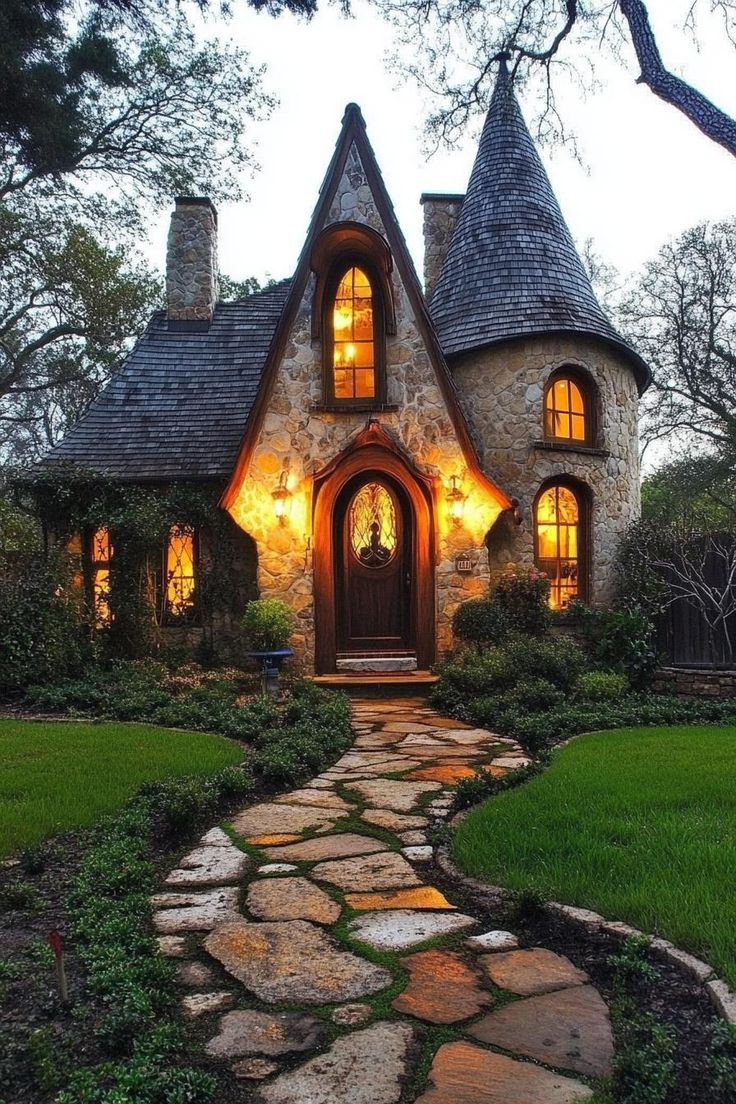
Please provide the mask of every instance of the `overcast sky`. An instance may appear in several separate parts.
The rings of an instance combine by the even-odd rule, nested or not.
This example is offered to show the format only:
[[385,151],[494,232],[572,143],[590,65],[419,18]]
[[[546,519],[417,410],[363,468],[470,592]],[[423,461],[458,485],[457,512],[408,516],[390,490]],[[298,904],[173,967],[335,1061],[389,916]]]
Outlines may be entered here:
[[[390,73],[385,63],[393,32],[360,0],[355,3],[355,17],[347,20],[327,6],[309,23],[285,15],[276,20],[233,3],[236,15],[229,23],[206,23],[203,33],[234,39],[267,67],[266,86],[280,101],[269,122],[257,127],[259,172],[248,184],[251,201],[219,210],[221,271],[238,278],[250,275],[279,278],[292,273],[340,126],[345,104],[354,100],[361,106],[383,175],[420,273],[422,256],[420,192],[465,190],[482,120],[476,120],[460,147],[425,158],[422,130],[427,105],[415,87]],[[600,89],[583,100],[568,94],[560,103],[567,122],[579,138],[582,166],[566,149],[543,150],[543,157],[569,225],[578,243],[590,236],[603,259],[625,271],[633,270],[656,251],[663,241],[700,220],[722,218],[736,213],[736,160],[696,131],[693,126],[634,79],[638,71],[632,54],[625,57],[626,68],[602,55],[595,63]],[[733,50],[714,18],[698,49],[674,22],[683,9],[680,0],[650,0],[651,16],[666,62],[730,113],[736,114],[736,67]],[[168,211],[152,226],[151,258],[163,262]]]

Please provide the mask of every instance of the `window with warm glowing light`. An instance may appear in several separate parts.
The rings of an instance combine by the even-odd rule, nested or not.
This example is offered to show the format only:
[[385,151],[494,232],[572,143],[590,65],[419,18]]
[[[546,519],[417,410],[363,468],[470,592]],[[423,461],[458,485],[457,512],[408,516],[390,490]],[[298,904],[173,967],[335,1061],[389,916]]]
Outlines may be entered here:
[[562,484],[557,484],[543,490],[537,499],[535,511],[535,557],[537,567],[548,575],[550,582],[550,604],[553,609],[565,610],[573,597],[578,596],[582,589],[581,541],[582,517],[581,501],[570,488]]
[[194,530],[188,526],[176,524],[169,531],[165,551],[165,570],[164,587],[165,611],[168,618],[173,621],[185,619],[193,613],[195,601],[196,576],[195,541]]
[[91,538],[90,555],[92,598],[93,615],[95,628],[100,629],[108,627],[112,619],[110,604],[110,574],[113,551],[110,533],[107,527],[103,526],[94,531]]
[[349,514],[350,544],[354,555],[364,566],[376,568],[384,566],[392,560],[397,548],[397,532],[396,511],[392,497],[385,486],[376,482],[366,484],[358,490],[351,502]]
[[371,282],[364,270],[353,265],[343,275],[336,289],[332,314],[332,346],[333,398],[338,401],[355,401],[373,399],[376,393],[376,371],[373,292]]
[[545,438],[581,444],[589,443],[590,435],[590,415],[587,408],[585,388],[581,382],[567,375],[553,377],[545,391]]

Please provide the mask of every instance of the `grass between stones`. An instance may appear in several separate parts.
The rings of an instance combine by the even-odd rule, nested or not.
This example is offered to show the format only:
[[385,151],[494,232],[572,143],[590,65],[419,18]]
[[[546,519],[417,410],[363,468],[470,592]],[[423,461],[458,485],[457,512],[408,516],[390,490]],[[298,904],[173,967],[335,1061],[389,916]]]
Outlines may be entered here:
[[0,856],[37,844],[51,834],[87,826],[121,806],[144,782],[174,777],[208,775],[243,760],[243,747],[220,736],[173,730],[141,724],[64,722],[54,723],[0,719],[0,756],[4,765],[0,780]]
[[736,732],[732,727],[627,728],[583,736],[555,754],[549,769],[522,787],[505,792],[473,810],[458,829],[453,842],[453,857],[468,873],[515,890],[531,890],[546,897],[595,910],[612,919],[622,919],[705,958],[732,986],[736,986],[736,896],[724,890],[732,881],[736,860]]

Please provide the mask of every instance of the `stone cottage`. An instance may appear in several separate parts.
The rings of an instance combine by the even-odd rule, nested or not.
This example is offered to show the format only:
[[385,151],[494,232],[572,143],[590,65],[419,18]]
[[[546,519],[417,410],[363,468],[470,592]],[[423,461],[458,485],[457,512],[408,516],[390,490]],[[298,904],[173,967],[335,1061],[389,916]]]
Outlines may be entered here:
[[[285,599],[297,617],[296,651],[306,671],[425,670],[451,641],[451,617],[460,601],[487,591],[490,575],[510,562],[538,566],[551,578],[551,603],[564,610],[573,595],[600,604],[610,598],[616,542],[640,509],[636,401],[650,380],[647,366],[615,331],[597,302],[502,64],[466,195],[422,195],[425,233],[424,289],[419,282],[356,105],[349,104],[294,276],[237,302],[218,302],[216,211],[207,198],[179,197],[172,215],[167,262],[167,310],[157,313],[120,372],[45,463],[79,465],[121,485],[194,483],[212,486],[229,518],[231,546],[255,593]],[[183,517],[173,524],[163,547],[162,598],[170,623],[196,624],[198,567],[203,552],[217,559],[218,546]],[[94,532],[83,538],[103,616],[110,616],[105,592],[115,568],[114,534]]]

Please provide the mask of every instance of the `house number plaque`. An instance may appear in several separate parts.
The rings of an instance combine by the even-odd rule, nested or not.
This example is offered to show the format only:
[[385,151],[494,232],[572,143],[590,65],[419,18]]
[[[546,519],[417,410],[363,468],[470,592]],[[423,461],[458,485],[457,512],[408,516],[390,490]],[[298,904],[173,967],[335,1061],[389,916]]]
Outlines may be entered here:
[[476,565],[477,561],[465,556],[458,556],[455,560],[455,571],[459,574],[468,574],[472,573],[473,569]]

